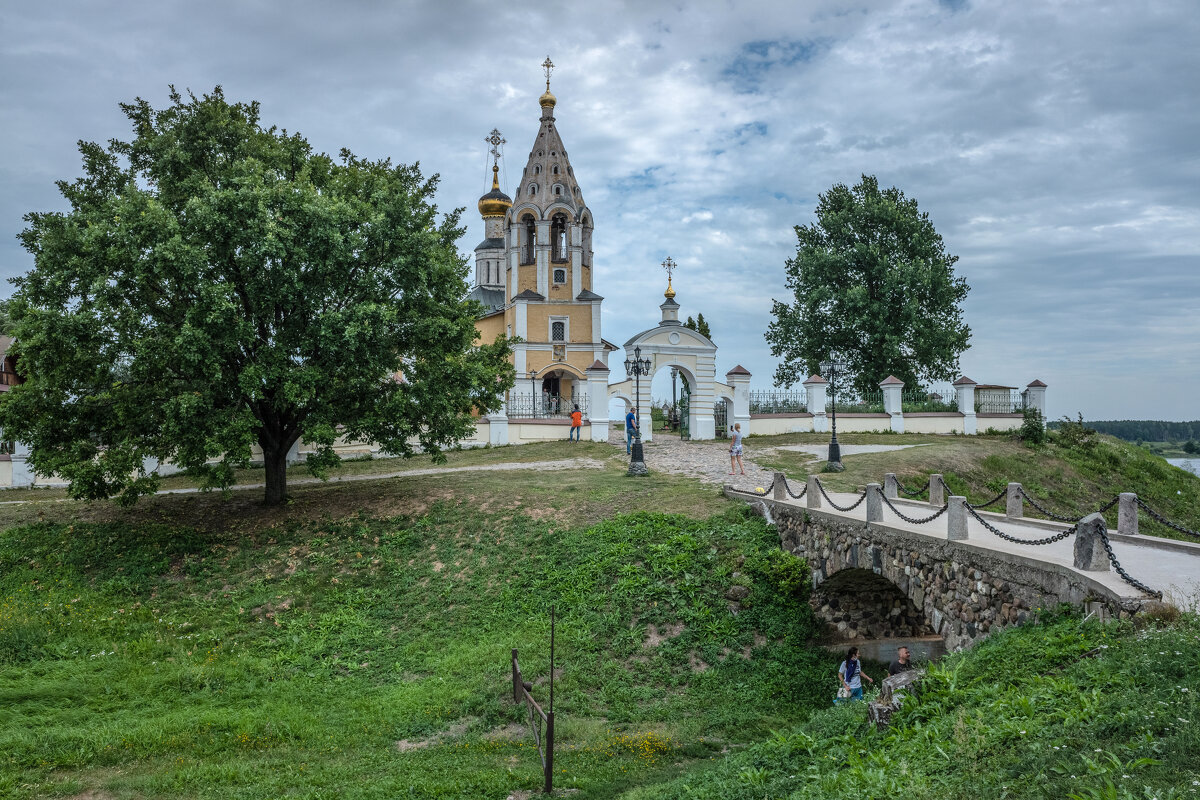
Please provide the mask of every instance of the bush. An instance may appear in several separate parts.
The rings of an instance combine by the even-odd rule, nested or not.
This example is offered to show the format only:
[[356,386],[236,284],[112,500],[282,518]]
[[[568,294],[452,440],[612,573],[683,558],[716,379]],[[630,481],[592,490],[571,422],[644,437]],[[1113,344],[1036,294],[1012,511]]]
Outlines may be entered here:
[[1060,446],[1070,449],[1081,449],[1086,450],[1092,448],[1095,444],[1095,430],[1087,427],[1084,423],[1080,412],[1076,421],[1064,416],[1056,431],[1055,440]]
[[1023,409],[1023,421],[1015,437],[1029,445],[1041,445],[1047,440],[1043,414],[1035,407],[1028,406]]

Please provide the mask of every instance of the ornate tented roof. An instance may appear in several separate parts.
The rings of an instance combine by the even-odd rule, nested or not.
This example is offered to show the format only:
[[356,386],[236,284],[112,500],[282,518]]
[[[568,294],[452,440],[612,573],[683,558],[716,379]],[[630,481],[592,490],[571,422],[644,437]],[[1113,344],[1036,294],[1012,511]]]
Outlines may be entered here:
[[544,215],[546,210],[557,203],[568,207],[575,219],[580,219],[585,206],[580,187],[577,183],[564,146],[555,123],[554,111],[555,102],[546,102],[546,94],[540,101],[542,109],[540,125],[513,201],[515,207],[533,205]]

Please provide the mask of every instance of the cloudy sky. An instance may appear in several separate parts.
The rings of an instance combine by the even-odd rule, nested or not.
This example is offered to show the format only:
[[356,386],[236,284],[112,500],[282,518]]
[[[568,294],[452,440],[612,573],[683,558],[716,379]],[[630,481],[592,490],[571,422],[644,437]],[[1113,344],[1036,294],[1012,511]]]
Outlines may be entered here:
[[440,207],[468,207],[464,253],[483,237],[474,201],[489,187],[485,135],[495,126],[508,138],[507,190],[511,194],[537,129],[542,59],[553,57],[558,126],[595,222],[596,290],[605,297],[604,336],[617,343],[657,321],[664,282],[658,264],[669,254],[681,265],[675,283],[684,315],[704,312],[719,347],[719,373],[741,362],[766,389],[775,366],[762,339],[773,297],[784,298],[784,261],[795,251],[794,225],[810,223],[819,192],[867,173],[904,190],[929,214],[972,289],[964,311],[974,334],[961,369],[976,381],[1023,386],[1035,377],[1047,382],[1050,415],[1200,419],[1200,13],[1195,2],[1005,2],[1001,0],[865,0],[858,2],[551,3],[543,13],[528,4],[352,1],[62,2],[11,0],[0,7],[0,268],[6,278],[30,269],[31,259],[14,240],[26,211],[64,208],[52,181],[80,174],[76,141],[129,136],[117,103],[139,96],[163,106],[170,83],[200,93],[220,83],[231,100],[260,100],[264,121],[303,133],[317,149],[419,163],[441,176]]

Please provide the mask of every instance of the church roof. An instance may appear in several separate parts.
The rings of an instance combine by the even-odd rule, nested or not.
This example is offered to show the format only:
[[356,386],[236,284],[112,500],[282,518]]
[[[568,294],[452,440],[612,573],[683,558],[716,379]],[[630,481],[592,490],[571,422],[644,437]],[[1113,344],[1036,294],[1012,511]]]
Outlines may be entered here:
[[603,300],[603,297],[587,289],[584,289],[574,298],[579,301],[586,301]]
[[539,293],[530,289],[526,289],[513,298],[515,300],[545,300],[546,298]]
[[556,203],[561,203],[569,207],[578,219],[585,205],[579,185],[576,181],[563,144],[555,123],[554,111],[555,103],[541,102],[542,110],[539,130],[530,151],[528,160],[514,198],[514,205],[533,204],[543,212]]
[[486,249],[503,249],[505,246],[505,240],[502,238],[486,238],[476,246],[475,251]]
[[504,291],[500,289],[491,289],[480,286],[476,286],[467,294],[467,299],[476,301],[482,304],[485,308],[485,315],[489,315],[503,309],[505,302]]

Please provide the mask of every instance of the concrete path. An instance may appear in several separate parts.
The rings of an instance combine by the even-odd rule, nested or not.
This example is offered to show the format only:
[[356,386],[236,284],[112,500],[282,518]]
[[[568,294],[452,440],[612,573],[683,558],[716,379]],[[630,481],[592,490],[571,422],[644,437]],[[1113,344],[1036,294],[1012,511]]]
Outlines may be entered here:
[[[924,444],[888,445],[868,445],[840,444],[840,451],[842,456],[893,451],[916,447],[929,446],[929,442]],[[801,444],[799,445],[783,445],[772,449],[778,450],[809,453],[820,460],[825,460],[828,454],[829,444]]]
[[[1200,597],[1200,545],[1145,536],[1125,536],[1118,531],[1110,531],[1114,553],[1126,571],[1134,578],[1164,593],[1164,598],[1182,609],[1195,608]],[[990,532],[972,517],[968,517],[968,544],[989,550],[1022,556],[1033,560],[1058,564],[1073,570],[1073,538],[1068,538],[1050,545],[1025,545],[1007,541]],[[980,511],[980,515],[996,528],[1012,536],[1030,540],[1045,538],[1071,526],[1037,520],[1010,521],[1004,515]],[[882,522],[888,526],[936,539],[945,539],[947,534],[946,514],[931,522],[918,525],[901,520],[884,504]],[[1123,597],[1142,597],[1141,593],[1123,580],[1115,571],[1081,572]],[[900,499],[892,502],[908,516],[918,518],[932,514],[937,508],[926,503]],[[836,511],[822,498],[821,510],[866,522],[865,502],[850,512]],[[861,495],[841,492],[827,492],[830,499],[842,507],[852,505]],[[790,499],[782,501],[790,505],[806,506],[806,498],[798,501]],[[792,481],[793,490],[800,490],[803,485]]]

